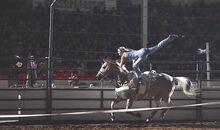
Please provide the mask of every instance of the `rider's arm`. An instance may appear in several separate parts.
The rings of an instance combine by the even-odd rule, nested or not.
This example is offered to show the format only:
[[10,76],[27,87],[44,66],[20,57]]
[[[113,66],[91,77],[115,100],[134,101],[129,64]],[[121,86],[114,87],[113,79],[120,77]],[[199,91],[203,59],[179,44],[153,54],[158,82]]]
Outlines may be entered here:
[[121,57],[121,60],[119,65],[120,65],[121,68],[124,64],[126,59],[125,54],[124,53]]

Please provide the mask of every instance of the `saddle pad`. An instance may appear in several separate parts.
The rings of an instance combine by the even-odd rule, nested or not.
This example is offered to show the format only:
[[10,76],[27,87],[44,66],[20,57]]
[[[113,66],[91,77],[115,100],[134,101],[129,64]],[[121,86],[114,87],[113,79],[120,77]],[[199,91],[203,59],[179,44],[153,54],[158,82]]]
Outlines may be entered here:
[[146,91],[147,87],[147,86],[141,83],[140,84],[139,89],[137,95],[144,95]]

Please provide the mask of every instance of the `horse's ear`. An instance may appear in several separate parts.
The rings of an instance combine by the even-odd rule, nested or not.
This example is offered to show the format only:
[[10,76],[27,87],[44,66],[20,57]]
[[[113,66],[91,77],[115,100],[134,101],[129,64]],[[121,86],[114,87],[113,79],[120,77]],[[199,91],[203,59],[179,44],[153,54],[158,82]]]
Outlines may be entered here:
[[109,60],[107,59],[103,59],[103,62],[107,62],[108,64]]

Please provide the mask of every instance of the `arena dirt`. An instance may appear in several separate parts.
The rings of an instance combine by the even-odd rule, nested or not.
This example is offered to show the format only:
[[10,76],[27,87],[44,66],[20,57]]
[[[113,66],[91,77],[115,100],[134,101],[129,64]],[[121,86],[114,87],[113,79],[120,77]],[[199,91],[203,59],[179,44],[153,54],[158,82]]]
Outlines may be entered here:
[[160,123],[156,122],[158,123],[107,123],[101,124],[97,123],[83,124],[60,124],[38,125],[40,124],[34,125],[2,125],[0,126],[0,130],[220,130],[220,123],[218,122],[212,122],[184,123]]

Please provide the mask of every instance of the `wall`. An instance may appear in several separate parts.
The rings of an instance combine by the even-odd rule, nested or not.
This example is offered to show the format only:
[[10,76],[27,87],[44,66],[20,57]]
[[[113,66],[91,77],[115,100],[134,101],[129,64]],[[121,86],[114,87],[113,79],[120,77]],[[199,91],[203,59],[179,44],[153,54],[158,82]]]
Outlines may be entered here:
[[[86,89],[74,89],[70,88],[54,89],[52,91],[52,113],[69,113],[83,111],[89,111],[96,110],[105,109],[109,110],[111,102],[115,97],[114,89],[102,89],[98,88]],[[11,115],[20,113],[23,114],[42,114],[46,113],[47,103],[46,89],[1,89],[0,94],[0,115],[5,115],[9,114]],[[220,113],[220,104],[208,106],[198,107],[183,108],[175,109],[170,110],[166,117],[166,120],[172,120],[177,121],[186,120],[191,121],[189,120],[195,121],[200,118],[203,120],[220,120],[220,116],[215,113]],[[201,100],[199,100],[194,97],[189,97],[183,94],[182,90],[176,89],[172,97],[172,101],[176,106],[182,105],[199,103],[214,102],[219,101],[220,97],[219,93],[219,89],[211,88],[207,88],[203,87]],[[76,120],[80,121],[84,120],[91,121],[89,120],[98,121],[110,121],[110,115],[106,113],[107,114],[91,114],[79,115],[57,116],[53,116],[52,119],[55,120]],[[151,111],[141,111],[142,118],[137,118],[125,113],[116,113],[116,119],[119,121],[141,120],[145,120],[146,116],[150,114]],[[133,108],[142,108],[155,107],[154,103],[150,99],[145,100],[135,101]],[[39,120],[43,120],[44,117],[34,117],[30,118],[20,118],[19,121]],[[125,101],[124,101],[116,105],[116,108],[125,108]],[[158,113],[154,119],[157,120],[160,118]],[[205,84],[204,82],[200,84]],[[199,116],[201,113],[201,117]]]

